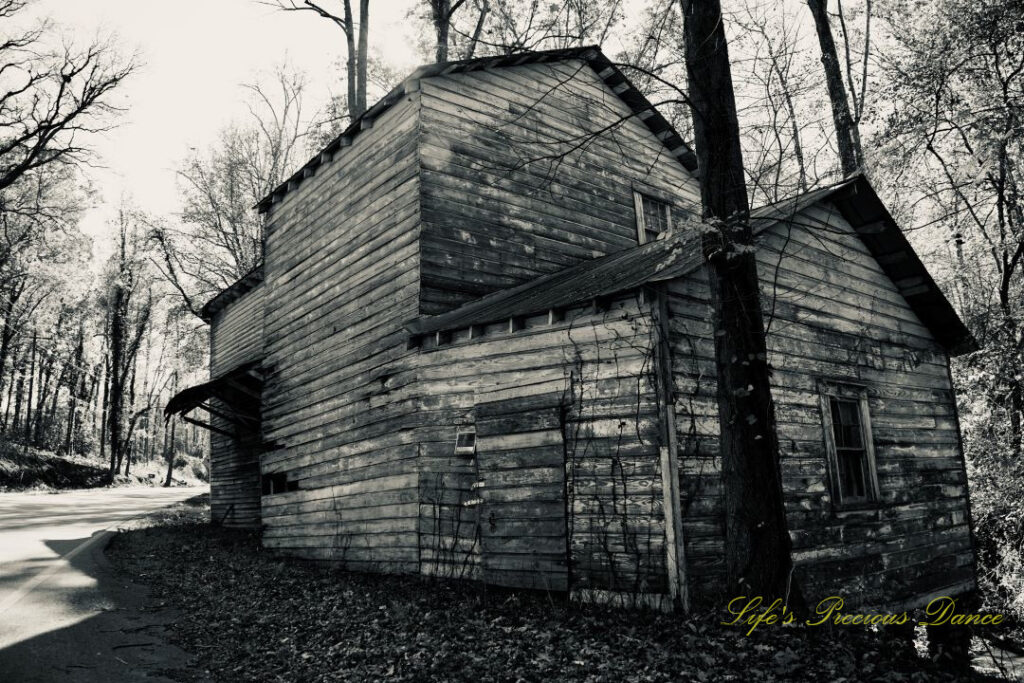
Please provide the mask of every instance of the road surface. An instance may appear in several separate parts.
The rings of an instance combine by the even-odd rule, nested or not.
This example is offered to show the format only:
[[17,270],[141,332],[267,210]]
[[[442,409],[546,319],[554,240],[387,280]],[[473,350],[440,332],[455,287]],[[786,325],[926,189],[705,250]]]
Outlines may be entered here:
[[167,617],[144,607],[145,590],[113,575],[101,552],[112,533],[135,517],[206,492],[206,488],[117,488],[74,491],[52,494],[30,493],[0,493],[0,683],[24,683],[58,681],[161,681],[160,669],[180,667],[188,657],[161,638]]

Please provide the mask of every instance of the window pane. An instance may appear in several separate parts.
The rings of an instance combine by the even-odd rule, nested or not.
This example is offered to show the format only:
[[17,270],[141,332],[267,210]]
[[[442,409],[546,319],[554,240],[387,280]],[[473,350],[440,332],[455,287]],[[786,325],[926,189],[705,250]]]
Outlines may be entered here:
[[839,451],[838,456],[840,471],[840,486],[843,499],[858,498],[867,498],[866,490],[865,463],[866,457],[864,451],[854,451]]
[[839,399],[832,397],[830,401],[834,436],[837,448],[863,448],[862,431],[859,402]]
[[665,203],[645,195],[642,198],[642,202],[644,218],[644,226],[647,233],[648,241],[652,241],[651,236],[652,233],[656,235],[666,231],[668,228],[668,211],[670,207]]

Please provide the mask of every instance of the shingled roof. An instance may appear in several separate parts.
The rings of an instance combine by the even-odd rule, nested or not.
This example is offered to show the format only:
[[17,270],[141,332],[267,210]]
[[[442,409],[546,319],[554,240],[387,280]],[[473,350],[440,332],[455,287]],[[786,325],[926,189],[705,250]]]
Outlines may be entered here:
[[601,51],[596,45],[574,48],[524,52],[449,62],[429,64],[418,67],[402,82],[350,124],[342,133],[287,180],[256,205],[258,213],[265,213],[289,192],[297,188],[305,178],[312,176],[318,166],[331,160],[338,151],[350,145],[354,137],[408,93],[416,90],[420,79],[456,73],[464,73],[533,64],[557,62],[569,60],[581,60],[596,72],[599,77],[634,113],[688,170],[695,171],[697,167],[696,157],[677,132],[655,107]]
[[412,321],[405,328],[416,335],[496,321],[562,307],[638,287],[646,283],[671,279],[687,273],[701,264],[701,254],[696,231],[676,231],[665,238],[627,249],[593,260],[589,260],[509,289],[499,291],[468,303],[449,312]]
[[[444,314],[417,318],[405,327],[413,336],[497,321],[562,307],[636,288],[648,283],[679,277],[699,267],[702,261],[698,232],[691,230],[677,232],[663,239],[584,262],[511,288],[490,294]],[[835,185],[818,189],[783,201],[755,209],[751,213],[752,227],[759,233],[820,201],[831,201],[861,238],[913,310],[942,346],[953,356],[977,350],[975,340],[928,272],[865,177],[857,175]]]

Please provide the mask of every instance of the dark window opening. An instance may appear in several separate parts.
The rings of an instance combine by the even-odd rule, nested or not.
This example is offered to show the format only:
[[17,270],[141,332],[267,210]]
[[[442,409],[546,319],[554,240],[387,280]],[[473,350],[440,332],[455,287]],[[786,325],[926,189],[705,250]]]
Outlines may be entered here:
[[827,409],[826,422],[827,427],[826,442],[832,472],[833,496],[838,505],[861,504],[878,500],[878,490],[866,389],[859,387],[833,386],[825,391],[823,409]]
[[859,402],[839,399],[832,397],[830,403],[837,458],[838,470],[841,494],[844,500],[860,499],[865,501],[868,497],[867,453],[864,447]]
[[455,454],[458,455],[473,457],[476,452],[476,437],[475,428],[470,427],[468,428],[464,427],[459,429],[456,440],[455,450]]
[[286,473],[275,473],[271,474],[262,474],[262,495],[271,495],[279,493],[294,491],[299,488],[297,481],[289,481]]

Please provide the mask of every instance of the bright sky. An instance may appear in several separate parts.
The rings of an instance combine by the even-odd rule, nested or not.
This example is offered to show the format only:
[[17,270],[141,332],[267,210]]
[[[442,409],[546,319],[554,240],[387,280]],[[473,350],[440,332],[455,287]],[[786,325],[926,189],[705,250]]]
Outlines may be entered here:
[[[145,211],[167,214],[178,210],[175,170],[191,146],[201,149],[211,143],[222,126],[247,115],[245,90],[241,87],[285,62],[308,74],[307,112],[325,102],[328,89],[339,90],[345,38],[339,29],[310,13],[281,13],[255,0],[38,0],[33,11],[52,18],[72,39],[85,45],[98,35],[115,34],[125,54],[137,53],[142,67],[123,86],[117,102],[129,110],[117,128],[94,144],[105,168],[90,173],[100,194],[99,205],[88,213],[82,229],[101,240],[122,196],[129,197]],[[378,0],[370,5],[371,47],[397,66],[410,69],[421,61],[414,49],[412,21],[406,18],[415,0]],[[325,0],[329,4],[341,5],[339,0]]]

